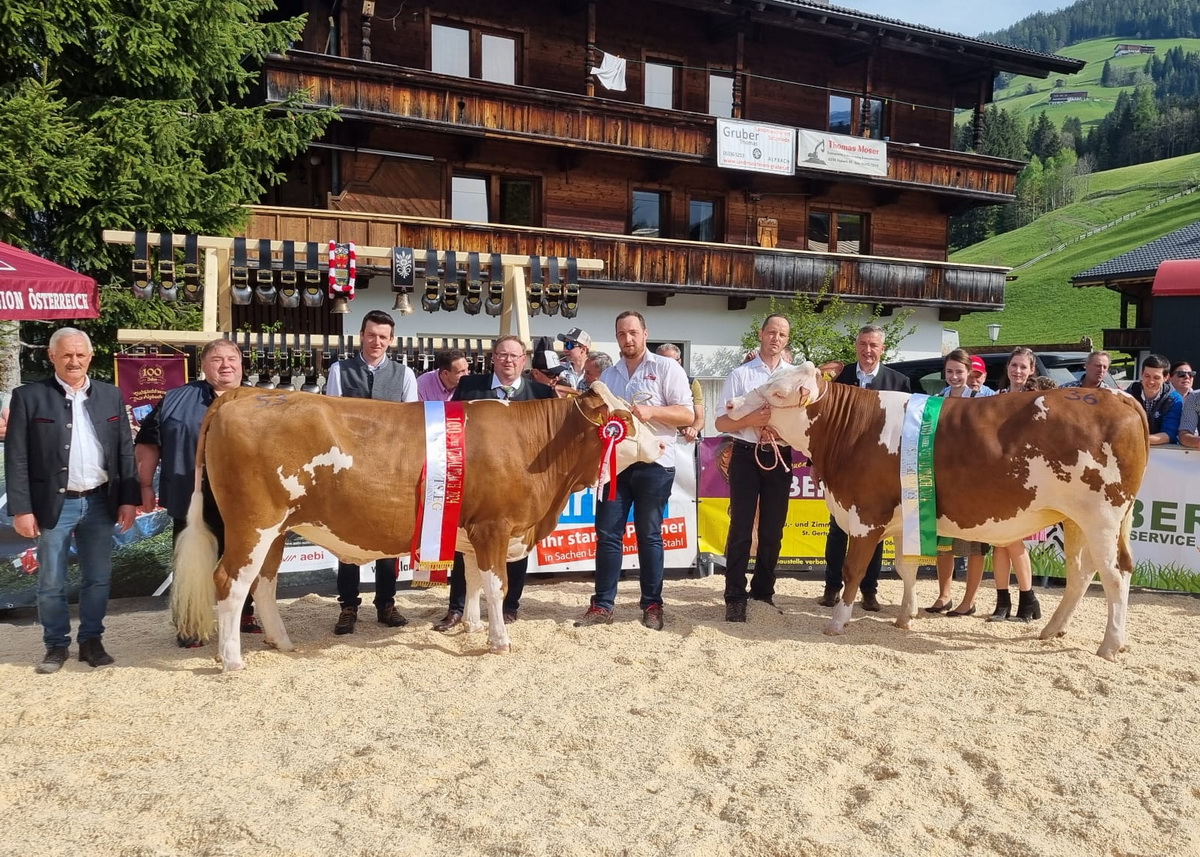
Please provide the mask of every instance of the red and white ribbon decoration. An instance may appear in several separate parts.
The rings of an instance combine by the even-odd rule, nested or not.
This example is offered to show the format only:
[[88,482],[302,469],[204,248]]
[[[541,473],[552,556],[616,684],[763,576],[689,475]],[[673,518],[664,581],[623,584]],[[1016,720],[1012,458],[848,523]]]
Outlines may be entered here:
[[628,436],[628,427],[626,422],[619,417],[613,416],[598,428],[598,434],[604,445],[600,466],[599,477],[600,484],[603,485],[606,469],[608,475],[609,485],[608,500],[615,500],[617,495],[617,445]]
[[356,250],[353,242],[339,243],[330,239],[328,251],[328,287],[330,299],[343,298],[352,300],[355,296],[356,268]]

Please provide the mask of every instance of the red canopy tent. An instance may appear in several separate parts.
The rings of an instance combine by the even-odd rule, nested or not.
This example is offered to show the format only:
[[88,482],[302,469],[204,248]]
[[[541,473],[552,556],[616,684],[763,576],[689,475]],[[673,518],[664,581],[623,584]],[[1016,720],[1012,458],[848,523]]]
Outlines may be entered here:
[[98,286],[94,279],[0,241],[0,320],[35,321],[93,319],[99,317],[99,303]]

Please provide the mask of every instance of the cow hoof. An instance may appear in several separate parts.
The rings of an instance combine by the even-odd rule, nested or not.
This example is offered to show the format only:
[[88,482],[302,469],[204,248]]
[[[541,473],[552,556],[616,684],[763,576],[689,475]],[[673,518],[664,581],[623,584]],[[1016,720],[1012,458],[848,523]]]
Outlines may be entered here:
[[468,621],[464,622],[466,629],[469,633],[477,633],[483,630],[487,627],[483,622],[473,622]]
[[510,653],[510,644],[501,644],[503,645],[492,644],[489,648],[489,653],[494,654],[506,654]]
[[232,672],[244,669],[244,663],[240,661],[236,662],[223,663],[223,670],[226,672]]
[[910,626],[910,620],[906,618],[900,617],[894,623],[896,627],[902,630],[909,630]]
[[282,652],[291,652],[295,650],[295,645],[289,640],[285,640],[279,642],[265,638],[264,643],[268,646]]
[[824,629],[823,633],[828,636],[840,636],[846,633],[845,627],[843,625],[829,624]]

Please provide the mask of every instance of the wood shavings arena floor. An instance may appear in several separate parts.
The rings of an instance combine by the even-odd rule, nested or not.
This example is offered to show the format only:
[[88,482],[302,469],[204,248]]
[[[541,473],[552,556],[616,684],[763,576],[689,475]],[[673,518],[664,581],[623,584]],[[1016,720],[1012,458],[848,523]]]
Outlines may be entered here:
[[[1200,599],[1135,591],[1131,598],[1130,648],[1115,665],[1093,655],[1103,634],[1105,604],[1095,585],[1062,640],[1037,641],[1040,626],[921,614],[910,633],[894,628],[900,581],[882,582],[883,614],[856,613],[846,637],[826,638],[819,580],[780,580],[777,611],[752,601],[747,625],[724,623],[720,576],[666,581],[666,631],[655,633],[638,624],[636,582],[622,582],[615,625],[575,629],[592,587],[580,581],[529,585],[509,656],[486,655],[486,635],[430,631],[444,611],[445,591],[406,591],[397,600],[411,625],[391,630],[377,624],[368,602],[354,635],[335,637],[336,600],[313,594],[281,604],[297,653],[278,653],[245,635],[246,670],[222,675],[206,649],[178,650],[164,610],[110,614],[105,641],[118,665],[96,671],[73,659],[55,676],[34,674],[43,649],[37,624],[0,622],[0,819],[0,854],[267,857],[306,855],[672,855],[830,855],[1198,855],[1200,846]],[[918,604],[932,603],[935,583],[918,582]],[[1047,619],[1062,592],[1039,590]],[[994,595],[985,589],[979,609],[990,608]]]

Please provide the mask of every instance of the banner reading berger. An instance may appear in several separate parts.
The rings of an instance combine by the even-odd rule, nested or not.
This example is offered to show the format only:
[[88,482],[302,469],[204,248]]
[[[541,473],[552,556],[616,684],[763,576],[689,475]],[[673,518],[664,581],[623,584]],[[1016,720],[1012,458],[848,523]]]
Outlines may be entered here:
[[118,354],[114,356],[114,379],[130,412],[132,426],[136,429],[142,421],[161,400],[167,391],[188,382],[187,356],[182,354],[168,355],[140,355]]

